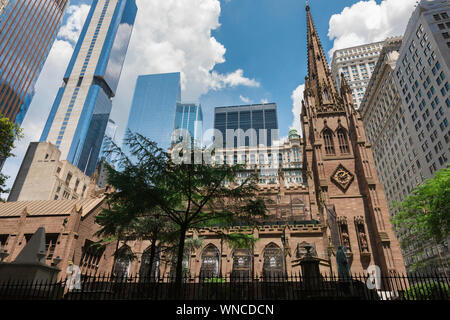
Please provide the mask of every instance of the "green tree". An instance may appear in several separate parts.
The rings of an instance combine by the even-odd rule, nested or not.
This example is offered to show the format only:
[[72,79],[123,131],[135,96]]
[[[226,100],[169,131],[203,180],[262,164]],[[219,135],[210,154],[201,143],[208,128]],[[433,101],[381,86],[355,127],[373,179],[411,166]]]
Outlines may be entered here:
[[[15,142],[23,137],[22,130],[18,124],[12,122],[7,118],[3,117],[0,113],[0,165],[8,158],[15,155],[12,152],[15,146]],[[9,191],[5,189],[5,183],[8,177],[0,172],[0,195]]]
[[443,259],[438,244],[442,243],[449,235],[450,227],[450,165],[446,168],[442,169],[435,174],[434,178],[429,179],[423,184],[414,189],[408,197],[403,202],[395,202],[392,207],[398,210],[392,219],[395,228],[400,231],[401,235],[400,239],[402,247],[406,248],[413,244],[420,244],[433,243],[437,249],[442,268],[446,272],[446,264]]
[[[129,217],[129,222],[140,212],[147,212],[156,207],[176,228],[178,235],[176,267],[176,282],[181,284],[183,273],[183,259],[185,252],[186,231],[192,228],[200,228],[214,221],[230,225],[238,221],[242,223],[250,223],[266,216],[266,208],[263,200],[257,197],[257,177],[254,173],[238,184],[234,182],[237,174],[242,171],[242,166],[237,165],[215,164],[206,163],[203,159],[198,163],[193,163],[197,154],[183,154],[185,161],[181,163],[174,163],[167,153],[163,152],[156,144],[140,134],[128,132],[124,144],[130,151],[130,158],[115,144],[111,150],[114,155],[117,170],[108,166],[109,178],[107,182],[116,189],[116,194],[112,197],[126,204],[127,212],[123,214]],[[121,223],[114,225],[118,228],[122,228]]]

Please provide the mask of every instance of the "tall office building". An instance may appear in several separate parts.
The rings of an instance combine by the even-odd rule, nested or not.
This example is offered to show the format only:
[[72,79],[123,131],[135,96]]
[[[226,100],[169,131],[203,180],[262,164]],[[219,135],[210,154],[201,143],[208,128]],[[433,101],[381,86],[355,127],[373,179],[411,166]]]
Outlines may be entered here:
[[331,69],[333,79],[339,89],[341,85],[341,74],[343,73],[347,82],[352,90],[352,95],[354,102],[355,108],[358,109],[362,100],[367,86],[378,59],[382,46],[383,48],[384,41],[336,50],[333,54]]
[[[407,26],[402,42],[394,41],[385,48],[375,70],[361,108],[365,128],[374,150],[375,165],[386,193],[388,202],[401,201],[418,185],[433,177],[436,171],[447,166],[449,162],[450,134],[449,122],[450,116],[450,88],[449,83],[450,41],[448,33],[450,29],[450,1],[422,1],[413,13]],[[418,244],[405,250],[404,254],[407,267],[419,262],[429,266],[434,265],[436,270],[441,268],[435,244]],[[450,243],[450,237],[441,245],[441,255],[448,260],[450,256],[450,251],[445,242]],[[426,255],[417,255],[425,246]],[[395,214],[395,210],[391,210],[391,214]]]
[[112,106],[112,99],[115,95],[123,64],[127,50],[137,11],[135,0],[94,0],[65,75],[62,87],[59,90],[49,116],[40,140],[54,143],[61,151],[61,157],[67,160],[76,166],[87,175],[94,173]]
[[34,94],[34,87],[58,32],[68,0],[29,1],[25,0],[0,0],[0,114],[19,124],[21,124],[29,107]]
[[174,134],[172,137],[172,142],[176,143],[182,140],[185,136],[189,135],[191,142],[198,147],[202,147],[203,121],[203,115],[201,106],[193,104],[178,103],[176,108],[176,112],[174,126]]
[[242,145],[248,146],[252,144],[271,146],[273,141],[278,139],[278,131],[277,108],[276,103],[268,103],[266,104],[261,104],[234,106],[220,107],[215,107],[214,124],[214,128],[218,130],[222,133],[223,145],[225,147],[227,143],[227,131],[241,129],[244,133],[249,129],[254,129],[256,134],[256,139],[254,143],[252,143],[249,136],[239,138],[234,134],[234,142],[227,146],[232,148]]
[[108,162],[110,162],[111,158],[111,154],[107,152],[111,149],[113,141],[115,144],[116,142],[116,135],[118,126],[117,125],[112,119],[109,119],[107,125],[104,136],[100,153],[99,160],[104,160]]
[[172,131],[174,127],[175,112],[177,107],[177,104],[181,102],[181,94],[180,73],[173,73],[142,75],[138,77],[136,84],[127,126],[127,131],[129,130],[134,133],[138,133],[156,142],[158,146],[166,150],[170,147],[172,139]]

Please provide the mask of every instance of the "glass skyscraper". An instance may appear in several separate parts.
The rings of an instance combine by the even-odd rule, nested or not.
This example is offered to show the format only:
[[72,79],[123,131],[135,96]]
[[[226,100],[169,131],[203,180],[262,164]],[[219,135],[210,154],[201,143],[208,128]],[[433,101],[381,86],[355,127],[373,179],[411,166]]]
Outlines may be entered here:
[[[214,123],[214,128],[218,130],[222,133],[223,141],[223,145],[225,148],[227,141],[227,130],[233,130],[242,129],[244,133],[250,129],[254,129],[256,134],[255,144],[269,146],[271,146],[273,141],[278,139],[278,131],[277,108],[276,103],[270,103],[266,104],[260,104],[236,106],[218,107],[215,108]],[[227,146],[230,147],[235,148],[243,145],[248,146],[252,144],[249,136],[243,137],[240,145],[237,137],[235,135],[233,145]]]
[[34,94],[34,87],[58,32],[68,0],[31,1],[27,0],[0,0],[0,114],[21,125]]
[[178,133],[172,137],[172,142],[175,143],[182,141],[187,134],[188,133],[192,143],[199,147],[202,145],[203,123],[203,115],[201,106],[193,104],[178,103],[176,109],[174,128],[174,133]]
[[138,133],[157,143],[159,147],[166,150],[170,147],[172,139],[172,131],[174,127],[174,121],[176,108],[181,99],[180,73],[173,73],[142,75],[138,77],[136,84],[127,126],[127,131],[129,130],[134,133]]
[[67,160],[79,168],[87,175],[92,175],[96,166],[112,106],[112,99],[115,95],[132,31],[137,11],[135,0],[93,0],[91,8],[81,33],[63,80],[63,85],[59,90],[49,116],[40,140],[54,143],[61,151],[61,158]]

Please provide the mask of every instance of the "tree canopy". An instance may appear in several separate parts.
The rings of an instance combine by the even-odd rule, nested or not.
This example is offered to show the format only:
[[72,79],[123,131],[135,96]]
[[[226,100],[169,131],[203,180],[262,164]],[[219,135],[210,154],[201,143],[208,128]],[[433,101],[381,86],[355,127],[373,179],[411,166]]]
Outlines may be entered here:
[[446,168],[442,169],[435,174],[434,178],[429,179],[423,184],[414,189],[409,196],[401,202],[394,203],[393,207],[398,210],[392,219],[394,226],[401,234],[400,240],[403,248],[406,248],[412,244],[425,244],[430,243],[437,246],[439,244],[449,236],[450,228],[450,165]]
[[[225,228],[237,223],[251,225],[255,224],[260,219],[265,217],[267,210],[263,199],[258,198],[257,179],[257,174],[249,174],[247,178],[236,184],[237,173],[243,170],[242,165],[210,164],[205,162],[185,161],[181,163],[174,163],[169,154],[160,149],[154,142],[139,134],[128,132],[124,143],[129,152],[125,152],[114,143],[110,152],[114,154],[116,168],[107,165],[108,175],[108,182],[116,191],[109,196],[110,205],[120,205],[116,210],[112,207],[122,217],[116,217],[106,211],[96,220],[100,225],[111,230],[107,234],[115,233],[120,234],[139,216],[157,212],[161,215],[156,219],[166,219],[175,229],[179,241],[175,246],[177,250],[176,269],[176,282],[181,283],[182,277],[182,266],[185,249],[186,233],[188,229],[216,225]],[[239,239],[243,243],[252,243],[247,239],[242,239],[235,235],[230,235],[230,241],[235,242]],[[194,152],[184,155],[185,159],[194,158]]]
[[[18,124],[12,122],[7,118],[3,117],[0,113],[0,166],[8,157],[14,156],[12,152],[15,146],[14,142],[23,137],[22,130]],[[0,195],[9,191],[5,189],[5,183],[8,177],[0,172]]]

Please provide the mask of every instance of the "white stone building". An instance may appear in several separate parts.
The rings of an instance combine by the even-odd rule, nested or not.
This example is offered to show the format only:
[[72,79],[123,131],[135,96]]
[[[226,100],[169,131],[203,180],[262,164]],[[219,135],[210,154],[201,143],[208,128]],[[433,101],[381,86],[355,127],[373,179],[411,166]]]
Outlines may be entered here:
[[8,202],[15,201],[50,200],[61,200],[87,198],[92,188],[95,190],[95,182],[91,183],[91,179],[80,170],[69,162],[65,160],[61,160],[61,151],[55,145],[45,142],[41,143],[33,142],[29,146],[8,198]]
[[340,88],[341,84],[340,76],[343,73],[352,91],[355,108],[358,109],[364,95],[365,91],[378,59],[382,46],[383,48],[384,41],[383,41],[337,50],[333,53],[331,68],[332,76],[337,88]]

